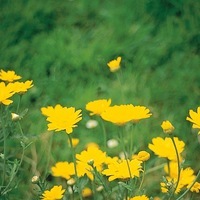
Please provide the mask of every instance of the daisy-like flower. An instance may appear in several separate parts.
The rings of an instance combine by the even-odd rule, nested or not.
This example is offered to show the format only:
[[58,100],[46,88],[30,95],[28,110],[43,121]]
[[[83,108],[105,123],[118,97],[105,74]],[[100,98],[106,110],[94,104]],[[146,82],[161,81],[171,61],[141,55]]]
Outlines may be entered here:
[[145,195],[139,195],[141,196],[137,196],[130,198],[127,199],[129,200],[149,200],[149,198]]
[[9,82],[13,82],[17,80],[21,79],[21,76],[20,76],[14,73],[16,72],[12,71],[7,71],[7,72],[3,70],[1,70],[0,73],[0,80],[6,81]]
[[79,154],[76,154],[77,164],[78,177],[79,176],[84,176],[85,174],[92,180],[93,180],[93,176],[92,171],[93,171],[93,167],[95,167],[97,171],[101,172],[102,170],[103,165],[107,159],[106,152],[102,152],[98,147],[94,146],[90,146],[87,148],[88,149],[83,151]]
[[[193,123],[192,128],[200,129],[200,107],[198,107],[197,110],[197,112],[193,111],[194,110],[189,110],[189,114],[190,116],[185,119]],[[200,134],[200,131],[197,133]]]
[[110,69],[111,72],[114,72],[118,70],[119,68],[120,70],[120,67],[121,57],[117,57],[117,59],[113,60],[112,60],[109,62],[107,64]]
[[63,194],[65,191],[66,190],[61,188],[63,187],[61,185],[59,186],[55,186],[50,190],[43,191],[45,192],[43,193],[41,199],[44,200],[59,200],[63,198]]
[[134,160],[134,158],[138,160],[143,162],[149,160],[150,156],[150,154],[148,152],[144,151],[140,151],[137,155],[133,155],[132,159],[133,158]]
[[100,115],[109,107],[111,103],[111,99],[105,100],[107,99],[102,99],[98,100],[92,101],[86,104],[86,110],[90,111],[91,112],[90,115]]
[[70,108],[64,107],[62,107],[62,106],[58,104],[54,107],[50,106],[41,108],[41,111],[43,115],[47,116],[47,121],[51,123],[48,124],[48,130],[51,131],[51,130],[60,131],[65,130],[67,134],[71,134],[73,132],[73,128],[78,126],[75,124],[78,123],[82,118],[81,110],[77,110],[76,112],[74,107],[68,107]]
[[0,105],[1,103],[5,105],[10,105],[13,101],[8,98],[11,98],[14,94],[14,92],[10,86],[9,85],[11,84],[6,85],[4,82],[0,82]]
[[149,113],[150,111],[146,107],[142,106],[133,106],[132,104],[128,104],[126,105],[119,105],[112,106],[105,110],[106,111],[102,113],[101,116],[104,120],[111,122],[117,125],[123,125],[129,122],[138,122],[139,120],[147,118],[151,116],[151,113]]
[[[168,175],[166,178],[166,180],[169,182],[167,183],[162,182],[161,185],[161,189],[163,193],[164,193],[168,192],[168,188],[170,184],[176,184],[178,179],[178,166],[177,162],[170,162],[169,165],[165,165],[164,169],[165,171]],[[194,170],[189,167],[185,169],[182,168],[180,172],[180,177],[178,185],[175,192],[176,194],[180,192],[183,188],[189,186],[187,185],[191,185],[196,177],[194,174]],[[169,171],[170,168],[170,173]],[[169,166],[169,170],[168,168]]]
[[67,179],[65,180],[69,180],[71,177],[71,176],[75,174],[74,165],[74,163],[62,162],[58,162],[51,168],[52,174],[53,176],[57,177],[61,177]]
[[33,81],[31,80],[29,80],[25,82],[18,82],[10,83],[10,86],[15,93],[18,93],[23,94],[28,91],[28,89],[32,88],[33,86]]
[[[177,161],[177,158],[175,148],[173,144],[172,139],[167,137],[164,139],[160,137],[157,137],[152,139],[152,144],[150,144],[148,145],[149,149],[153,151],[156,155],[163,158],[167,158],[172,161]],[[174,137],[174,139],[178,152],[180,160],[181,160],[181,155],[179,155],[183,152],[185,144],[182,140],[181,142],[177,137]]]
[[103,120],[111,122],[117,125],[123,125],[131,121],[132,119],[132,111],[133,105],[131,104],[127,105],[118,105],[120,106],[116,105],[108,108],[101,114],[102,119],[105,119]]
[[173,125],[172,125],[170,121],[166,120],[168,121],[163,121],[161,125],[162,128],[165,133],[171,134],[174,130],[175,129]]
[[[120,179],[124,180],[136,177],[139,177],[140,172],[142,169],[141,163],[143,162],[136,159],[128,160],[119,160],[113,159],[113,162],[110,161],[109,165],[108,163],[108,168],[102,171],[102,175],[103,174],[109,177],[108,180],[111,181],[115,180],[116,179]],[[127,163],[128,161],[128,165]],[[129,168],[128,166],[129,164]]]

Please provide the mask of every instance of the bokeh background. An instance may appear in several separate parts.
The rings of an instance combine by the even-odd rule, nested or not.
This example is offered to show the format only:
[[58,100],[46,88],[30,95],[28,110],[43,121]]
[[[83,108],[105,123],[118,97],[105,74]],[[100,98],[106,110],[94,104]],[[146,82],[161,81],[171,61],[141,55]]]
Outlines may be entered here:
[[[94,141],[102,145],[102,130],[100,126],[93,130],[88,130],[84,124],[91,118],[85,108],[85,104],[93,100],[104,98],[112,98],[112,104],[132,103],[136,105],[144,105],[150,108],[153,114],[152,118],[144,122],[137,129],[139,148],[147,149],[147,145],[153,137],[162,135],[160,125],[163,120],[169,119],[177,129],[176,134],[187,143],[186,149],[188,162],[196,171],[199,167],[195,162],[199,157],[199,147],[197,133],[191,130],[191,124],[185,120],[188,115],[189,109],[196,109],[200,104],[200,1],[186,0],[96,0],[65,0],[61,1],[51,0],[42,1],[28,0],[0,0],[0,65],[3,70],[14,70],[26,80],[31,79],[34,83],[34,87],[22,98],[21,112],[28,107],[29,111],[22,121],[24,131],[28,139],[34,142],[27,151],[21,171],[24,174],[19,176],[19,188],[12,193],[19,199],[34,199],[34,191],[31,182],[31,177],[37,173],[41,174],[58,160],[71,159],[66,135],[60,134],[53,135],[47,132],[46,122],[40,111],[41,107],[51,105],[61,104],[68,107],[72,106],[83,110],[83,119],[73,135],[81,138],[80,150],[88,142]],[[116,77],[115,73],[110,73],[107,63],[118,56],[122,56],[120,75],[121,85]],[[20,151],[19,141],[15,139],[17,133],[13,133],[10,143],[13,148],[10,153],[16,156]],[[108,138],[112,138],[116,131],[111,124],[107,124]],[[52,137],[54,137],[51,151],[48,149]],[[150,194],[157,192],[152,186]],[[149,183],[153,180],[149,179]]]

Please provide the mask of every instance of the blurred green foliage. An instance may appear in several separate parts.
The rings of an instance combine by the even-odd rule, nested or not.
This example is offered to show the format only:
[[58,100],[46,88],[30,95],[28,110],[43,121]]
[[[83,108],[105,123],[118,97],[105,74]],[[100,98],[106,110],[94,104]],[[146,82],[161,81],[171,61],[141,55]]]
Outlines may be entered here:
[[[126,0],[122,1],[114,0],[107,1],[103,0],[88,1],[84,0],[69,0],[61,1],[49,0],[45,1],[23,0],[0,0],[0,63],[2,69],[14,70],[23,77],[34,81],[34,87],[24,99],[23,106],[30,109],[24,124],[25,129],[29,136],[35,137],[46,131],[46,124],[40,112],[42,106],[54,105],[58,103],[68,106],[74,106],[83,109],[84,118],[80,127],[81,137],[87,141],[89,137],[97,141],[102,128],[97,129],[92,135],[85,127],[84,123],[90,118],[85,109],[85,103],[100,98],[112,98],[113,104],[130,103],[148,106],[152,110],[153,118],[146,122],[146,129],[138,127],[137,131],[146,134],[145,141],[141,133],[138,137],[142,147],[147,145],[152,137],[160,134],[160,122],[169,118],[177,129],[177,134],[190,145],[196,138],[196,134],[191,135],[191,125],[185,121],[189,109],[195,109],[199,106],[200,90],[200,34],[199,30],[200,12],[200,1],[182,0]],[[111,73],[106,65],[107,62],[117,57],[122,56],[121,78],[124,95],[123,100],[119,91],[120,87],[115,75]],[[53,156],[63,158],[57,146],[63,146],[64,152],[66,148],[63,141],[63,135],[55,139],[59,145],[54,146]],[[35,155],[35,150],[42,156],[44,151],[40,146],[45,140],[36,141],[36,145],[29,156]],[[199,145],[191,145],[187,156],[191,158]],[[38,156],[38,169],[45,162]],[[32,161],[28,160],[25,168],[29,171],[29,166]],[[110,125],[109,130],[110,138],[114,131]],[[25,174],[29,179],[33,174]]]

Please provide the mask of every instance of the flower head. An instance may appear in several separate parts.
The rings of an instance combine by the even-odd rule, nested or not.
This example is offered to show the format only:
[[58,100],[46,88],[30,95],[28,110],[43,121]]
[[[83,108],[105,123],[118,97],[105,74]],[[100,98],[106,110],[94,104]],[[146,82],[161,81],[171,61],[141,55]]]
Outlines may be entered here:
[[144,151],[140,151],[137,155],[133,155],[133,159],[134,158],[138,160],[143,162],[149,160],[150,156],[150,154],[148,152]]
[[[167,137],[164,139],[160,137],[157,137],[152,139],[152,144],[150,144],[148,145],[149,149],[151,149],[154,153],[160,157],[167,158],[170,160],[175,161],[177,161],[177,158],[175,149],[173,144],[172,139]],[[182,140],[181,142],[177,137],[174,137],[174,139],[178,152],[178,153],[181,160],[181,156],[180,154],[183,152],[185,144]]]
[[116,57],[118,58],[107,63],[108,67],[109,67],[111,72],[114,72],[118,70],[119,68],[120,70],[120,67],[121,57]]
[[[200,183],[199,182],[195,182],[191,189],[189,190],[192,192],[194,192],[199,193],[200,191]],[[191,187],[190,186],[189,184],[187,188]]]
[[[197,110],[197,112],[192,111],[194,110],[189,110],[189,114],[190,116],[185,119],[193,123],[192,127],[198,129],[200,129],[200,107],[198,107]],[[200,134],[200,131],[197,133]]]
[[92,101],[86,104],[86,110],[90,111],[91,112],[90,115],[100,115],[109,107],[111,103],[111,99],[105,100],[107,99],[100,99],[102,100],[98,100]]
[[45,192],[42,194],[42,200],[58,200],[62,199],[63,195],[63,194],[65,191],[65,189],[62,189],[62,186],[55,186],[50,190],[43,191]]
[[[78,139],[80,138],[72,138],[72,145],[74,148],[78,145],[80,140]],[[68,140],[69,145],[70,144],[70,140]]]
[[19,81],[12,83],[10,83],[10,86],[15,93],[18,93],[23,94],[28,91],[28,89],[32,88],[33,86],[33,82],[32,80],[28,80],[25,82],[17,82]]
[[[165,165],[164,169],[168,176],[166,177],[167,183],[162,182],[161,185],[161,189],[163,193],[164,193],[168,192],[169,188],[173,186],[172,185],[176,184],[178,180],[178,166],[177,162],[170,162],[169,165]],[[176,194],[180,192],[182,188],[187,187],[187,186],[192,184],[196,176],[194,174],[194,170],[189,167],[185,169],[182,168],[180,172],[180,176],[178,184],[175,192]]]
[[74,107],[68,107],[70,108],[64,107],[60,106],[62,105],[57,104],[55,107],[50,106],[41,108],[41,111],[43,115],[47,116],[47,121],[51,123],[48,124],[48,130],[52,130],[59,131],[65,130],[67,134],[68,134],[72,133],[73,129],[73,128],[77,126],[76,123],[80,121],[82,119],[81,115],[81,110],[77,110],[76,112]]
[[74,163],[62,162],[58,162],[51,168],[52,174],[53,176],[57,177],[61,177],[67,179],[65,180],[69,180],[71,177],[71,176],[75,174],[74,165]]
[[129,122],[138,122],[139,120],[147,118],[151,116],[151,113],[149,113],[150,111],[146,107],[142,106],[133,106],[132,104],[128,104],[126,105],[119,105],[112,106],[105,110],[106,111],[102,113],[101,116],[104,120],[109,121],[117,125],[123,125]]
[[141,170],[141,164],[142,162],[136,159],[128,160],[119,160],[113,159],[113,162],[110,162],[107,169],[103,170],[102,174],[103,174],[110,177],[107,179],[110,181],[112,181],[116,179],[121,179],[123,180],[133,178],[136,176],[137,177],[139,177],[139,174]]
[[170,122],[171,121],[163,121],[161,125],[162,128],[165,133],[171,134],[173,132],[175,128],[174,127]]
[[140,195],[142,196],[137,196],[130,198],[127,199],[129,200],[149,200],[149,198],[145,195]]
[[83,151],[79,154],[76,154],[77,164],[77,166],[78,176],[82,177],[85,173],[91,180],[93,180],[93,176],[92,171],[93,171],[93,167],[95,167],[97,171],[101,172],[104,164],[107,158],[106,153],[100,150],[98,147],[94,146],[90,146],[87,148],[88,149]]
[[4,82],[0,82],[0,105],[1,103],[5,105],[10,105],[13,101],[8,98],[12,97],[14,94],[14,92],[10,86],[10,84],[6,85]]
[[132,119],[132,111],[133,105],[129,104],[130,105],[119,105],[119,106],[117,105],[110,107],[105,110],[106,111],[102,113],[101,116],[105,121],[108,121],[113,123],[117,125],[123,125],[131,121]]
[[6,81],[9,82],[13,82],[17,80],[21,79],[21,76],[16,75],[14,71],[7,71],[7,72],[3,70],[1,70],[0,73],[0,80]]

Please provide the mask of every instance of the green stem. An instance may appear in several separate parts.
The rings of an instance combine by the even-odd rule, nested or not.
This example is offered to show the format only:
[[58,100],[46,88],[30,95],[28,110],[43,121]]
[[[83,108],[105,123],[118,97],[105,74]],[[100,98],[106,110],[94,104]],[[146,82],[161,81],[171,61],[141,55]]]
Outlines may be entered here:
[[121,70],[119,70],[121,74],[119,75],[118,71],[117,73],[116,71],[116,76],[120,86],[121,90],[121,94],[122,102],[125,102],[124,99],[125,101],[125,97],[123,89],[121,80],[120,75],[122,76],[122,74]]
[[200,176],[200,169],[196,177],[193,182],[190,186],[181,196],[176,199],[176,200],[180,200],[188,193],[195,183]]
[[120,134],[120,139],[121,137],[120,141],[122,142],[122,147],[125,158],[127,165],[130,177],[131,180],[132,176],[130,168],[128,161],[128,159],[125,149],[125,145],[123,137],[121,131]]
[[17,121],[17,123],[19,127],[20,132],[22,137],[24,137],[24,134],[19,121]]
[[139,191],[140,191],[144,182],[145,172],[145,161],[143,164],[143,173],[141,182],[139,187]]
[[82,196],[80,188],[79,180],[78,177],[77,168],[75,155],[75,151],[73,147],[72,140],[72,138],[70,134],[68,134],[70,144],[72,152],[72,157],[74,165],[75,175],[76,179],[75,177],[77,184],[78,192],[80,200],[82,200]]
[[51,134],[50,137],[49,148],[48,149],[47,156],[46,165],[44,173],[44,177],[46,177],[49,166],[50,161],[51,151],[53,140],[53,134]]
[[18,172],[23,160],[25,151],[25,149],[23,146],[22,154],[19,164],[18,164],[14,174],[13,175],[10,179],[9,182],[3,191],[2,194],[6,194],[8,189],[9,189],[10,184],[11,184],[15,177],[17,173]]
[[178,186],[180,179],[180,173],[181,171],[180,162],[178,150],[175,142],[174,137],[171,137],[175,150],[177,159],[178,169],[178,175],[177,182],[175,188],[174,188],[172,193],[171,194],[169,198],[169,200],[173,197]]
[[16,112],[18,115],[20,105],[21,103],[22,95],[19,95],[19,100],[17,106]]
[[0,127],[2,127],[3,137],[3,166],[2,181],[2,186],[4,186],[6,174],[6,137],[7,139],[5,127],[4,116],[4,111],[3,107],[4,109],[3,105],[1,105],[0,110]]
[[101,117],[101,123],[103,131],[104,142],[104,146],[105,150],[107,146],[107,137],[106,130],[104,124],[104,122]]

